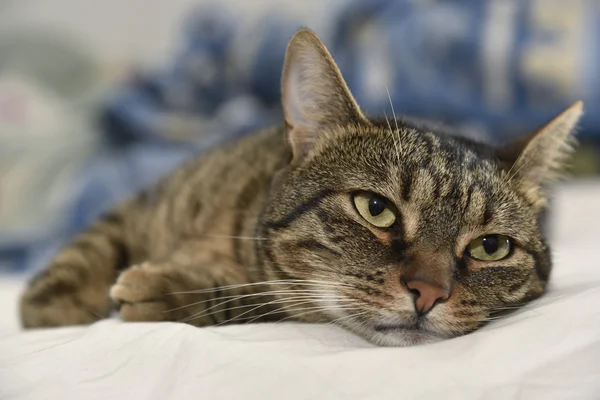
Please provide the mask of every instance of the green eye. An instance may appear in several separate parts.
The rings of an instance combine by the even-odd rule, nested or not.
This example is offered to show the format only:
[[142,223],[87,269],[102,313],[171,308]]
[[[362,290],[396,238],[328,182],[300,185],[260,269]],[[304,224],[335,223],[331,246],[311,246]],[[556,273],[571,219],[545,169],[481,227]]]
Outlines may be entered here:
[[501,235],[485,235],[487,236],[482,236],[470,242],[466,249],[472,258],[483,261],[497,261],[506,258],[510,253],[512,245],[509,237]]
[[396,216],[390,207],[388,200],[376,194],[368,192],[361,192],[353,196],[354,203],[356,208],[359,213],[366,221],[379,228],[387,228],[394,224],[396,220]]

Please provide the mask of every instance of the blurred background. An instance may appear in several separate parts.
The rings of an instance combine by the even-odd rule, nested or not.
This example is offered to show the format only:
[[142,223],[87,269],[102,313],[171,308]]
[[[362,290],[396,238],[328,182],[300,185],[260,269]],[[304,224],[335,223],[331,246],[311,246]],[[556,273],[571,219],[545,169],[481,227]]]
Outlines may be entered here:
[[184,159],[268,125],[280,123],[279,82],[285,47],[293,32],[303,25],[313,28],[330,48],[359,103],[370,115],[391,115],[388,89],[397,114],[437,120],[480,140],[500,144],[537,128],[575,100],[584,100],[587,109],[578,134],[581,145],[570,168],[575,180],[594,188],[600,165],[600,0],[491,0],[487,1],[431,0],[127,0],[0,0],[0,273],[25,274],[40,267],[69,238],[112,204],[168,172]]

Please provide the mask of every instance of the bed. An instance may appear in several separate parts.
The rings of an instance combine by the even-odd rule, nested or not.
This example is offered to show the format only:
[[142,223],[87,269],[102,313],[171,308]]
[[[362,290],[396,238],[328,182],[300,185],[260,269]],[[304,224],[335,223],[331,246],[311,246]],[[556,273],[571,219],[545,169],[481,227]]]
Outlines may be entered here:
[[174,323],[148,323],[128,324],[115,319],[104,320],[91,326],[24,332],[19,330],[16,315],[16,301],[23,280],[11,278],[0,279],[0,301],[4,309],[0,317],[0,399],[434,399],[600,399],[600,226],[597,208],[600,197],[600,185],[586,182],[558,187],[551,229],[554,246],[555,269],[549,294],[528,307],[473,334],[439,343],[409,348],[377,348],[334,326],[287,323],[243,325],[201,329]]

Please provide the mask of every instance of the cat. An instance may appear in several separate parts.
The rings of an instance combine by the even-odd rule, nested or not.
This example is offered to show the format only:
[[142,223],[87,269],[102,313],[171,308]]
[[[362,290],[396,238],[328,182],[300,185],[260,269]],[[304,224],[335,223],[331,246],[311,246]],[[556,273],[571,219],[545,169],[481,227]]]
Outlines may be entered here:
[[552,267],[550,251],[539,224],[548,204],[547,187],[560,173],[572,149],[574,128],[582,113],[583,103],[577,102],[533,134],[508,145],[498,147],[413,126],[402,119],[368,119],[359,108],[327,48],[311,30],[303,28],[294,35],[287,48],[282,77],[282,101],[285,125],[253,134],[187,162],[175,172],[106,213],[58,253],[49,266],[29,283],[19,306],[25,328],[86,324],[109,316],[115,305],[124,321],[183,321],[200,327],[240,322],[289,320],[337,324],[378,346],[406,346],[452,338],[473,332],[506,311],[517,309],[544,294]]

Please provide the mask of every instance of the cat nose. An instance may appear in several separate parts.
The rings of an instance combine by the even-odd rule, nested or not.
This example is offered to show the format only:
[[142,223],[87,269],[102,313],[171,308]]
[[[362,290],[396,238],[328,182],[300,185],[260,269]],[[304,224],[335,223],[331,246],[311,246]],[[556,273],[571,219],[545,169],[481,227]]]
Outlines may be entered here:
[[415,297],[415,309],[420,314],[425,314],[428,312],[439,302],[447,300],[450,296],[450,291],[442,287],[420,280],[411,280],[403,283]]

